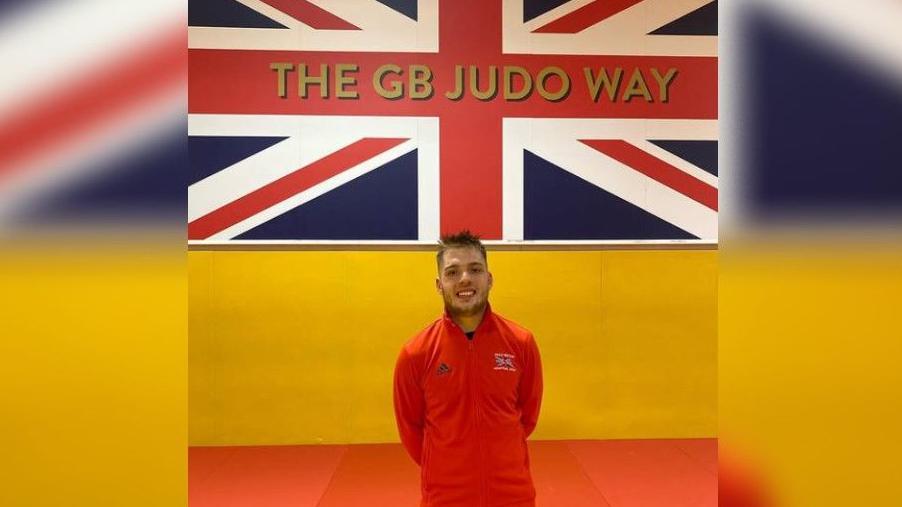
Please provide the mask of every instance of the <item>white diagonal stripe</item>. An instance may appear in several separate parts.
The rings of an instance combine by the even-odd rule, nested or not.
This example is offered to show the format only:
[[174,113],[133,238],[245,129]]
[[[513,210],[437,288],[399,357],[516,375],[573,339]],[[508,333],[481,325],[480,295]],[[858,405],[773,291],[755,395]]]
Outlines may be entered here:
[[713,187],[717,188],[718,184],[718,177],[684,159],[644,139],[629,139],[628,142],[659,159],[701,181]]
[[418,207],[417,216],[420,239],[434,239],[438,237],[439,224],[438,205],[439,192],[438,119],[425,117],[305,116],[283,115],[199,115],[189,115],[189,136],[283,136],[288,138],[189,186],[189,222],[199,218],[249,193],[315,162],[363,138],[405,138],[409,140],[298,194],[258,215],[233,226],[212,238],[224,239],[241,233],[295,206],[300,205],[418,147]]
[[504,239],[514,241],[523,240],[523,150],[526,149],[585,180],[705,240],[717,240],[717,212],[578,141],[580,139],[622,139],[644,141],[650,131],[655,137],[669,139],[716,139],[716,120],[670,120],[618,119],[614,120],[562,119],[537,121],[529,119],[506,119],[504,123],[503,222]]
[[314,186],[272,206],[209,237],[208,240],[225,240],[233,238],[290,210],[326,193],[387,163],[417,148],[415,140],[409,140],[344,171]]
[[717,56],[717,36],[647,35],[652,31],[707,4],[713,0],[647,0],[630,7],[580,32],[573,34],[531,33],[535,29],[589,2],[571,2],[525,23],[521,22],[523,18],[522,2],[505,2],[503,14],[504,24],[504,51],[508,53],[543,54],[625,55],[708,56]]
[[259,0],[238,0],[243,4],[285,25],[287,29],[212,27],[189,27],[189,48],[327,51],[382,52],[438,52],[438,13],[437,0],[419,0],[417,22],[378,2],[370,0],[344,0],[340,2],[311,1],[324,9],[360,28],[360,30],[317,30],[277,10]]

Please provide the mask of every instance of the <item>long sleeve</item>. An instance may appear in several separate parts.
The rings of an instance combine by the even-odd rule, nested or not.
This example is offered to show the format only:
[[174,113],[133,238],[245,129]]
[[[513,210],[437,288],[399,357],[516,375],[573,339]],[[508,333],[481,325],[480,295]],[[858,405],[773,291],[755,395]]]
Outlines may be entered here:
[[412,459],[420,466],[423,440],[424,417],[425,403],[423,391],[412,360],[406,350],[402,348],[395,367],[394,376],[394,408],[396,421],[401,441]]
[[521,420],[527,437],[534,431],[538,420],[543,390],[543,381],[541,361],[539,351],[533,336],[530,335],[525,347],[522,373],[520,381],[518,397],[521,413]]

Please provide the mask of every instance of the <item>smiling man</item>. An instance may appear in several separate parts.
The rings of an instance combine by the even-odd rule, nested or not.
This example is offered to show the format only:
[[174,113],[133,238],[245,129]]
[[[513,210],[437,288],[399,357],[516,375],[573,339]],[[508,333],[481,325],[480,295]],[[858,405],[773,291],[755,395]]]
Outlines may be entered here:
[[535,507],[535,491],[530,472],[526,438],[536,426],[542,395],[542,376],[539,352],[532,334],[521,326],[493,312],[487,300],[494,281],[488,269],[486,250],[477,237],[464,231],[441,239],[437,255],[438,273],[435,287],[444,300],[444,315],[413,337],[401,350],[394,373],[394,409],[401,440],[410,456],[421,468],[421,507]]

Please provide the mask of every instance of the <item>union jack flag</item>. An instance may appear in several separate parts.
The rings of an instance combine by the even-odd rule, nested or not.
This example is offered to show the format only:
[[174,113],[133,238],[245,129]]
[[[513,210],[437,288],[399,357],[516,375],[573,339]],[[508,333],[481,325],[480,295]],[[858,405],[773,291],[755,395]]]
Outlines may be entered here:
[[[247,240],[408,240],[432,242],[443,232],[469,228],[487,239],[508,241],[559,240],[626,241],[685,240],[715,242],[718,234],[716,3],[704,0],[445,1],[429,0],[191,0],[189,7],[189,144],[192,172],[189,188],[189,240],[204,242]],[[534,91],[514,101],[500,95],[502,68],[522,68],[534,83],[540,71],[553,66],[569,77],[569,94],[552,100]],[[622,93],[630,76],[643,71],[655,89],[648,70],[678,69],[668,96],[625,97]],[[469,93],[454,101],[443,95],[454,88],[457,68],[474,67],[482,80],[496,73],[496,95],[485,99]],[[369,81],[376,69],[389,63],[399,69],[383,83],[402,87],[402,96],[393,101],[377,94]],[[412,64],[431,69],[433,93],[425,99],[413,99],[408,78]],[[356,98],[336,97],[336,64],[353,65]],[[590,93],[589,78],[619,69],[624,77],[619,89]],[[297,66],[287,94],[277,93],[274,62]],[[303,99],[293,87],[301,64],[322,81],[309,86]],[[547,86],[563,90],[563,78],[551,78]]]
[[495,353],[495,365],[494,370],[501,370],[516,371],[516,367],[514,363],[514,356],[511,354],[499,353]]
[[[119,231],[128,223],[130,238],[139,236],[139,230],[178,227],[184,223],[185,123],[185,7],[179,2],[134,2],[127,5],[97,0],[72,2],[5,2],[0,5],[0,56],[16,72],[8,72],[0,82],[0,238],[8,240],[38,233],[54,237],[62,231],[79,237],[84,231]],[[30,79],[44,68],[54,68],[67,67],[64,87],[56,79]],[[60,37],[60,27],[65,27],[65,35]]]

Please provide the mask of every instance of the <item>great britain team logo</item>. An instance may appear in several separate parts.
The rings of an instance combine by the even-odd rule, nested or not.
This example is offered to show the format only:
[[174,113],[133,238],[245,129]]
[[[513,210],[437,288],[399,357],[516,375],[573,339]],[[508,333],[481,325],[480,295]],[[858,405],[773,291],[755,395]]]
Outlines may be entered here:
[[501,353],[494,353],[495,363],[494,370],[517,371],[514,361],[515,356],[513,354]]

